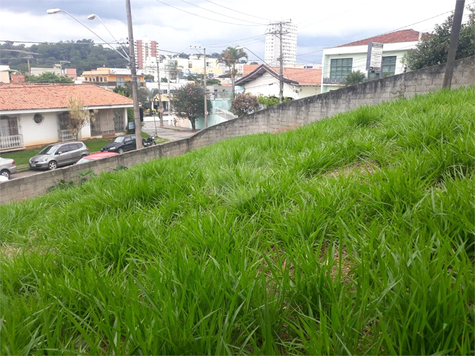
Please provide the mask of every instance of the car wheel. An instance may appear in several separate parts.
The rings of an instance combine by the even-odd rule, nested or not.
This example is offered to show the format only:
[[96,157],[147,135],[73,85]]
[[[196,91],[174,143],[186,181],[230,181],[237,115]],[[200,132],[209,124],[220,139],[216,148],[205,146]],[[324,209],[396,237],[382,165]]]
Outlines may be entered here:
[[10,179],[10,172],[7,170],[2,170],[0,173],[0,175],[5,177],[9,179]]
[[119,154],[122,154],[124,152],[122,148],[119,148],[118,151]]
[[57,168],[57,162],[53,160],[54,161],[50,161],[48,164],[48,168],[49,170],[53,170]]

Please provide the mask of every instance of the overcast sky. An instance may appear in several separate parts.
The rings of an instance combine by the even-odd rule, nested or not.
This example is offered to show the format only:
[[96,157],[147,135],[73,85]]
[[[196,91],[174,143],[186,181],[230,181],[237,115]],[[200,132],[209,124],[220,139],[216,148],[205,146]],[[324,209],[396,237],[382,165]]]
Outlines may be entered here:
[[[264,59],[264,43],[266,24],[270,21],[290,20],[298,26],[298,62],[306,64],[321,63],[322,48],[335,46],[396,30],[411,28],[418,31],[431,32],[436,24],[441,24],[455,7],[456,0],[326,0],[186,0],[131,0],[134,40],[147,37],[158,42],[161,50],[166,51],[191,53],[190,45],[206,47],[207,53],[220,52],[228,46],[244,46],[248,48],[249,59],[260,62],[259,57]],[[65,10],[108,42],[115,42],[107,29],[119,40],[127,38],[127,28],[125,0],[0,0],[0,41],[8,40],[22,42],[53,42],[83,39],[92,39],[99,44],[103,41],[62,11],[54,15],[45,14],[47,9],[58,8]],[[86,18],[92,13],[98,14],[107,28],[97,19],[91,21]],[[467,0],[466,4],[473,4],[475,0]]]

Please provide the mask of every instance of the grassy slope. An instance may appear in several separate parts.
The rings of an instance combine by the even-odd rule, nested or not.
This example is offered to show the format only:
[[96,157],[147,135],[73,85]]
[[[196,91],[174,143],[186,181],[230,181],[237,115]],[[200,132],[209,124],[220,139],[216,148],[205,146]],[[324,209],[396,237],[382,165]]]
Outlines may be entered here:
[[474,274],[473,263],[474,217],[475,87],[363,108],[280,135],[265,134],[233,139],[171,159],[161,159],[124,171],[104,174],[79,187],[53,193],[35,200],[0,206],[0,235],[2,240],[1,353],[6,354],[326,354],[474,354]]

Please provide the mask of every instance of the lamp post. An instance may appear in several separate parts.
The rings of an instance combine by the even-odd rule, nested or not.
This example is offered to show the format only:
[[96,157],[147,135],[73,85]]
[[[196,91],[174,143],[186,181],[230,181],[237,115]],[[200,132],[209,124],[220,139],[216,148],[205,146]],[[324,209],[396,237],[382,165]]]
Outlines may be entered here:
[[47,14],[56,14],[60,12],[64,12],[84,27],[93,34],[100,39],[115,51],[119,53],[122,57],[128,60],[125,56],[116,50],[110,43],[106,41],[91,29],[87,26],[81,22],[66,10],[57,8],[52,8],[54,9],[50,9],[46,10]]
[[[128,61],[131,72],[132,82],[132,93],[134,110],[135,132],[137,149],[142,148],[141,126],[140,117],[140,112],[138,98],[137,76],[136,71],[135,57],[132,22],[130,0],[126,0],[126,6],[128,27],[129,39],[129,55],[127,56],[115,49],[110,43],[106,41],[92,30],[77,19],[67,11],[62,9],[56,8],[47,10],[47,14],[55,14],[61,12],[63,12],[67,14],[77,22],[87,29],[100,39],[115,51],[122,57]],[[88,16],[92,19],[98,16],[93,14],[95,17]]]
[[[90,14],[87,18],[87,19],[92,21],[93,20],[96,18],[101,22],[104,27],[108,32],[114,40],[116,44],[120,44],[111,32],[107,27],[102,20],[99,15],[95,14]],[[120,48],[121,50],[124,55],[126,59],[129,61],[129,56],[121,46]]]

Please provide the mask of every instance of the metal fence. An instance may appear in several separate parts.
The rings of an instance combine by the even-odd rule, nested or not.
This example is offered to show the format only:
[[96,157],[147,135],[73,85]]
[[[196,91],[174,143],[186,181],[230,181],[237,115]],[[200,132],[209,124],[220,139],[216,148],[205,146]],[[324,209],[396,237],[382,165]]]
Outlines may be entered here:
[[11,149],[22,148],[24,147],[23,142],[23,135],[19,134],[21,135],[1,136],[0,139],[0,150],[4,151],[5,150]]
[[75,139],[69,130],[64,130],[58,129],[58,136],[59,140],[63,142],[67,141],[71,141]]

